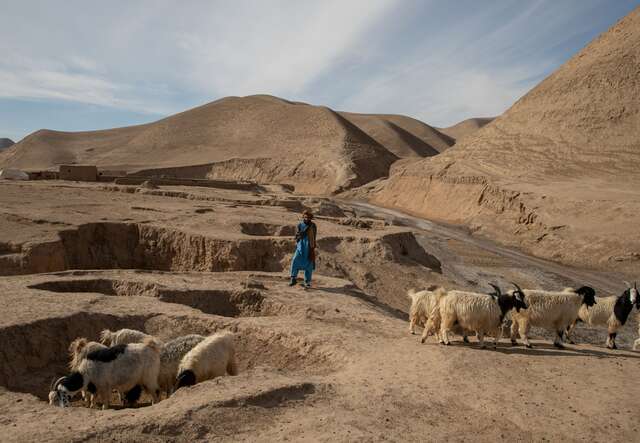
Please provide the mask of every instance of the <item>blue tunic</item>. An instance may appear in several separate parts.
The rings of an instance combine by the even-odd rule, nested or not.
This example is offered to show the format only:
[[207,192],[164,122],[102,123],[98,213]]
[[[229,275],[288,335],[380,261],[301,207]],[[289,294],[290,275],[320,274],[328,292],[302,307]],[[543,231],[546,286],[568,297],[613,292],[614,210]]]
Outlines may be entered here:
[[315,265],[314,261],[310,260],[310,244],[307,231],[310,225],[307,225],[303,222],[298,225],[298,232],[303,234],[296,244],[296,250],[291,263],[291,275],[293,276],[297,275],[300,270],[304,270],[305,272],[310,274],[315,269]]

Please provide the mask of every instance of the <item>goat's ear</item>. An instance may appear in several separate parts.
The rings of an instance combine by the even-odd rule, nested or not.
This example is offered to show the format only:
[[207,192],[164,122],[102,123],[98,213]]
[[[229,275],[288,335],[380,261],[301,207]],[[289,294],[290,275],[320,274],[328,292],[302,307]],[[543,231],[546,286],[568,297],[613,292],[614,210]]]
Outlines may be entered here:
[[626,288],[631,288],[631,286],[629,282],[624,280],[623,279],[623,283],[628,287]]

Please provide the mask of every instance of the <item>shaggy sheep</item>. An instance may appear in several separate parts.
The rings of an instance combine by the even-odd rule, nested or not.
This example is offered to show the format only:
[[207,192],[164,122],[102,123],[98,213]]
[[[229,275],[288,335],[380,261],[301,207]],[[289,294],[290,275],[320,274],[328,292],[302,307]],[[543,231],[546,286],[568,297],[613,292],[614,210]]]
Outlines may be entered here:
[[203,341],[206,337],[196,334],[182,336],[165,343],[160,354],[160,370],[158,380],[159,388],[161,392],[165,392],[168,398],[173,393],[173,389],[178,372],[178,368],[184,356],[198,344]]
[[[150,394],[154,402],[158,402],[159,394],[157,383],[160,364],[160,343],[152,338],[148,338],[143,343],[123,344],[91,352],[80,362],[76,370],[67,376],[60,379],[53,385],[54,398],[69,397],[83,389],[95,395],[103,403],[103,410],[109,406],[112,389],[116,389],[122,392],[127,392],[133,389],[138,384]],[[49,398],[53,398],[51,392]]]
[[511,341],[513,345],[517,345],[516,336],[519,332],[527,349],[532,347],[528,339],[528,335],[531,325],[555,331],[554,347],[563,348],[563,335],[569,325],[577,318],[579,309],[583,304],[590,307],[596,304],[595,293],[592,287],[584,286],[576,290],[568,288],[560,292],[537,290],[524,290],[529,307],[526,311],[512,312]]
[[[414,289],[410,289],[407,294],[411,302],[409,318],[410,319],[409,332],[415,335],[415,325],[425,326],[430,314],[442,296],[446,294],[446,290],[440,286],[432,290],[424,290],[416,292]],[[457,326],[456,325],[453,332],[463,336],[464,343],[469,343],[468,338],[468,332]],[[436,331],[436,335],[439,341],[442,342],[439,331]]]
[[495,336],[494,346],[495,348],[502,335],[502,323],[506,314],[514,308],[518,311],[527,309],[524,295],[518,288],[510,294],[502,294],[497,286],[492,285],[497,292],[490,294],[486,294],[455,290],[449,291],[439,299],[438,303],[433,309],[423,333],[421,342],[423,342],[440,327],[440,333],[444,344],[449,345],[448,333],[457,324],[465,329],[475,331],[477,335],[481,348],[484,348],[484,334],[491,333]]
[[640,299],[636,283],[633,288],[627,283],[628,288],[619,296],[598,297],[596,306],[589,308],[582,304],[578,312],[578,316],[567,329],[567,338],[570,343],[574,344],[574,342],[570,337],[577,323],[582,322],[594,326],[603,326],[608,328],[608,336],[606,342],[606,346],[611,349],[617,349],[615,341],[618,329],[625,324],[634,306],[640,309]]
[[237,375],[238,371],[235,353],[234,336],[232,333],[226,333],[222,332],[208,337],[197,345],[185,355],[179,365],[178,374],[176,381],[176,389],[186,386],[190,386],[195,384],[218,376],[222,376],[227,373],[231,375]]
[[153,337],[140,331],[129,329],[123,329],[113,332],[108,329],[106,329],[100,332],[100,342],[108,346],[113,346],[122,344],[137,343],[141,343],[144,339]]

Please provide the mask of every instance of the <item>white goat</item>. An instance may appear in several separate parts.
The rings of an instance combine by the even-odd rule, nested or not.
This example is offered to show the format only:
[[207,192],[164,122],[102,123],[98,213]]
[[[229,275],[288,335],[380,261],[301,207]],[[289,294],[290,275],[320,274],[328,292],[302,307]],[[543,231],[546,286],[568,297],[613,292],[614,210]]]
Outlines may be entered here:
[[638,326],[638,334],[639,338],[634,341],[633,348],[631,348],[635,351],[640,345],[640,315],[637,316]]
[[426,323],[430,313],[435,306],[439,297],[446,293],[443,287],[438,287],[433,290],[429,290],[415,291],[414,289],[410,289],[407,294],[409,299],[411,300],[411,305],[409,315],[410,324],[409,325],[409,330],[410,334],[415,334],[415,325],[424,326]]
[[[430,314],[437,304],[439,299],[446,294],[446,290],[440,286],[432,290],[415,291],[414,289],[410,289],[407,294],[411,302],[409,317],[410,321],[409,330],[410,334],[415,334],[415,325],[425,326]],[[453,332],[463,336],[463,342],[468,343],[468,332],[456,325]],[[435,333],[439,341],[442,342],[438,330]]]
[[123,344],[136,343],[140,343],[147,338],[151,338],[153,337],[140,331],[129,329],[123,329],[113,332],[108,329],[106,329],[100,332],[100,342],[108,346],[113,346]]
[[569,325],[577,318],[579,309],[583,304],[590,307],[596,304],[594,290],[586,285],[576,290],[569,287],[560,292],[537,290],[524,290],[529,308],[523,311],[511,313],[512,322],[511,331],[511,341],[513,345],[517,345],[516,336],[519,332],[527,349],[532,347],[528,339],[528,334],[531,326],[541,327],[555,332],[554,347],[563,348],[563,335]]
[[485,347],[484,336],[487,332],[495,336],[494,346],[495,348],[502,335],[502,323],[506,314],[515,308],[517,311],[528,309],[524,299],[525,297],[520,290],[516,290],[509,294],[502,294],[499,288],[493,285],[496,291],[492,294],[487,294],[455,290],[449,291],[439,299],[438,303],[433,309],[423,333],[421,342],[424,342],[428,336],[436,332],[439,326],[442,340],[445,345],[450,344],[448,334],[456,324],[465,329],[475,331],[481,348]]
[[127,392],[139,385],[151,395],[153,402],[157,402],[159,398],[159,392],[157,384],[160,365],[160,350],[161,344],[153,338],[148,338],[142,343],[125,344],[90,352],[80,362],[76,370],[67,376],[60,379],[55,383],[48,398],[67,398],[84,389],[95,395],[102,403],[104,410],[109,406],[112,389],[116,389],[122,392]]
[[203,341],[206,337],[196,334],[192,334],[177,338],[165,343],[160,354],[160,371],[158,379],[159,388],[161,392],[165,392],[168,398],[173,393],[173,389],[177,376],[180,363],[185,355],[199,343]]
[[578,316],[572,323],[567,330],[567,337],[570,343],[575,343],[570,337],[577,323],[581,321],[592,326],[603,326],[608,328],[608,334],[606,342],[606,346],[611,349],[617,349],[615,341],[618,329],[624,325],[633,309],[634,305],[640,309],[640,302],[636,283],[633,288],[627,283],[628,288],[619,296],[601,297],[597,297],[595,306],[588,308],[583,304],[578,311]]
[[234,336],[232,333],[222,332],[208,337],[197,345],[184,356],[179,366],[176,384],[176,389],[185,386],[190,386],[195,384],[218,376],[222,376],[227,373],[231,375],[237,375],[238,371],[237,363],[235,352]]

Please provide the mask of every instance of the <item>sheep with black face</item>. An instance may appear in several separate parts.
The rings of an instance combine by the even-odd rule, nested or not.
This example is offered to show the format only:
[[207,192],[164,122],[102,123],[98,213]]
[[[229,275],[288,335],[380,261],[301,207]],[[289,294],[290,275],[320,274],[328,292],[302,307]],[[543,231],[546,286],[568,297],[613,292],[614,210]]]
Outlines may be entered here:
[[226,332],[221,332],[208,337],[199,343],[185,355],[179,365],[175,388],[176,390],[182,387],[194,385],[203,381],[226,374],[233,375],[238,375],[238,369],[234,340],[234,334]]

